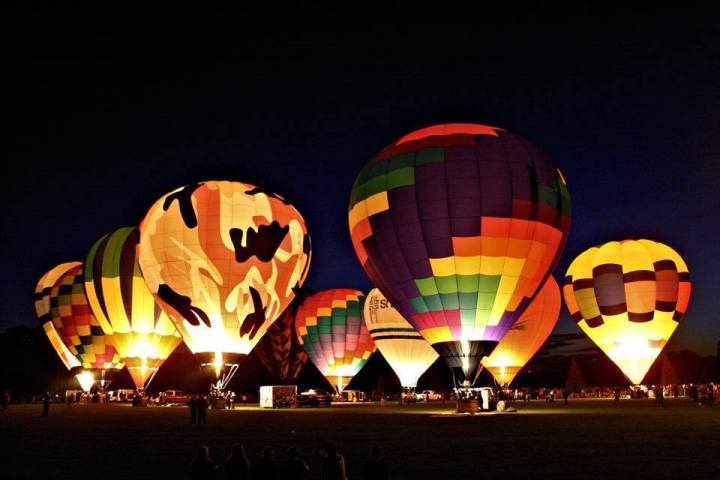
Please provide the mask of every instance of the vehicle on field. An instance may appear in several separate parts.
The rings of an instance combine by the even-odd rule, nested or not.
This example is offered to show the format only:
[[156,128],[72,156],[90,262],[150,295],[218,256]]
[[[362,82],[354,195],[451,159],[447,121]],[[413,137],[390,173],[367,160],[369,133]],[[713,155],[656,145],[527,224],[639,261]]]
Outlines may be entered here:
[[323,390],[317,390],[312,389],[301,393],[297,397],[297,407],[331,407],[332,396],[327,392]]
[[192,399],[192,395],[189,394],[181,390],[166,390],[160,394],[159,401],[160,405],[179,404],[183,404],[187,403]]
[[366,394],[364,391],[356,390],[343,390],[340,394],[335,396],[337,401],[346,402],[362,402],[366,401]]
[[293,385],[277,385],[273,386],[260,386],[260,406],[264,408],[288,408],[296,406],[297,400],[297,386]]
[[443,399],[442,393],[436,392],[432,390],[423,390],[425,391],[415,393],[416,401],[420,402],[439,401]]
[[136,391],[133,389],[119,389],[117,390],[112,390],[108,392],[110,402],[132,402]]

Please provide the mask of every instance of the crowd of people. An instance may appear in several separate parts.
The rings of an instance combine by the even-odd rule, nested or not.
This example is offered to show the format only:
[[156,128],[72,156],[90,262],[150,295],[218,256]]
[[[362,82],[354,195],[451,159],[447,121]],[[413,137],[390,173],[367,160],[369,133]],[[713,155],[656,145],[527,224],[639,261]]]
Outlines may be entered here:
[[[248,457],[243,444],[234,444],[229,456],[219,465],[212,460],[208,446],[200,446],[191,466],[191,479],[196,480],[212,480],[222,478],[237,480],[260,479],[264,480],[283,479],[306,479],[311,478],[311,469],[307,462],[301,457],[297,448],[292,446],[287,449],[284,459],[276,459],[274,449],[270,446],[264,446],[258,458],[253,461]],[[325,442],[317,451],[317,456],[319,473],[321,480],[348,480],[345,459],[333,442]],[[368,480],[385,480],[389,478],[389,473],[382,450],[379,446],[374,445],[365,466],[364,478]]]
[[551,403],[561,398],[565,400],[577,398],[606,398],[616,400],[646,398],[657,399],[687,397],[701,405],[708,404],[714,405],[720,397],[720,385],[709,383],[707,384],[684,384],[640,386],[632,386],[623,388],[615,387],[590,387],[571,392],[563,388],[526,388],[502,389],[497,393],[502,399],[523,401],[542,400]]

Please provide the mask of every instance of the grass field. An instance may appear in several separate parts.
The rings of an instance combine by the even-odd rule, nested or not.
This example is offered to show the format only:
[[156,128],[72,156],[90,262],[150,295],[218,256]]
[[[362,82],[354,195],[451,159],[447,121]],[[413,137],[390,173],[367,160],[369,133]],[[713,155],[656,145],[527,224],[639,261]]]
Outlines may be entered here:
[[188,408],[76,405],[71,408],[52,404],[49,418],[40,418],[41,405],[12,405],[8,411],[0,413],[0,435],[4,469],[0,478],[91,478],[96,479],[189,478],[189,464],[198,445],[207,444],[216,462],[225,457],[232,443],[243,442],[254,459],[265,444],[275,447],[276,456],[283,456],[287,446],[296,445],[317,476],[316,447],[324,440],[334,440],[346,458],[350,479],[363,478],[364,462],[373,443],[382,445],[395,478],[439,478],[443,480],[467,478],[674,478],[720,478],[720,407],[698,407],[685,399],[669,399],[664,408],[645,400],[627,400],[617,406],[608,400],[573,400],[569,406],[539,402],[518,405],[519,413],[488,415],[466,418],[437,415],[452,412],[452,405],[431,404],[408,407],[369,405],[335,405],[330,409],[264,410],[245,406],[234,411],[210,411],[208,426],[188,425]]

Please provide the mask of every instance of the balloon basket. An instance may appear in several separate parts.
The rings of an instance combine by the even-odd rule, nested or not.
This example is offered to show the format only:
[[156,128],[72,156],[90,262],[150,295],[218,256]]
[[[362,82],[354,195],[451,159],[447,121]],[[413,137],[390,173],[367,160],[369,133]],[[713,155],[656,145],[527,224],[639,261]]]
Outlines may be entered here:
[[456,409],[456,413],[461,414],[476,414],[480,412],[480,405],[478,399],[463,399],[457,400]]

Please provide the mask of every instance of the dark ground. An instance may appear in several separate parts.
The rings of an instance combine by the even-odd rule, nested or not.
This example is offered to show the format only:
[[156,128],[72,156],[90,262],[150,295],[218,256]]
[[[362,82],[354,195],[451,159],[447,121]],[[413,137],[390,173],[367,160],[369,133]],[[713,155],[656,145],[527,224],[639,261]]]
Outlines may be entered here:
[[5,469],[1,478],[189,478],[189,464],[198,445],[207,444],[215,461],[225,457],[232,443],[243,442],[254,459],[264,445],[272,445],[280,457],[289,445],[297,445],[318,479],[316,448],[325,439],[334,440],[346,458],[350,479],[362,478],[365,460],[373,443],[383,446],[396,478],[526,478],[720,478],[720,407],[696,407],[687,400],[667,400],[664,409],[647,400],[626,400],[618,407],[609,400],[574,400],[565,408],[561,402],[547,405],[543,401],[519,405],[519,414],[487,415],[474,418],[438,417],[432,415],[451,411],[451,405],[429,404],[403,408],[349,405],[329,409],[267,410],[247,407],[231,411],[209,411],[209,426],[189,426],[187,408],[105,406],[95,405],[52,405],[49,418],[40,418],[41,405],[12,405],[7,412],[0,412],[0,427]]

